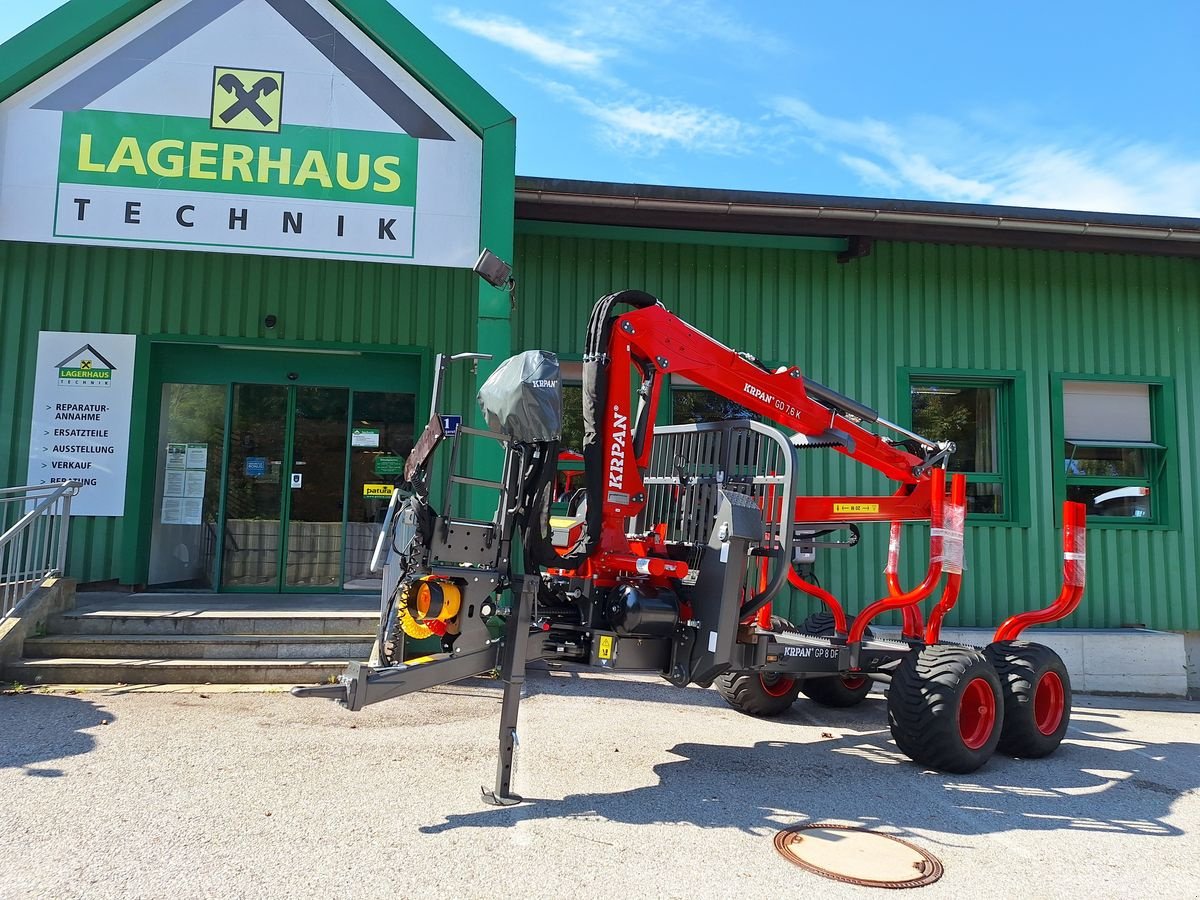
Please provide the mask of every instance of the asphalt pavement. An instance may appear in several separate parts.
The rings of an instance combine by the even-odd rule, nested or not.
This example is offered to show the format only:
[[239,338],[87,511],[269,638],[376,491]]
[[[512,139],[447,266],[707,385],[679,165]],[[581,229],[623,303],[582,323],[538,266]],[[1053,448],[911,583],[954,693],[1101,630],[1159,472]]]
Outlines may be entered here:
[[1200,702],[1077,697],[1069,737],[1054,757],[1034,762],[997,757],[972,776],[948,776],[921,769],[899,754],[887,731],[885,701],[876,695],[854,710],[826,710],[802,701],[779,720],[754,720],[727,708],[714,690],[678,689],[657,680],[555,670],[533,673],[522,711],[515,788],[532,801],[506,810],[483,805],[478,789],[494,779],[500,685],[481,679],[388,702],[353,715],[327,701],[300,700],[283,693],[145,692],[135,688],[0,696],[0,898],[329,898],[685,897],[880,896],[880,890],[844,885],[803,871],[776,854],[771,839],[777,830],[810,821],[855,824],[909,838],[945,864],[945,877],[912,897],[1189,898],[1200,896]]

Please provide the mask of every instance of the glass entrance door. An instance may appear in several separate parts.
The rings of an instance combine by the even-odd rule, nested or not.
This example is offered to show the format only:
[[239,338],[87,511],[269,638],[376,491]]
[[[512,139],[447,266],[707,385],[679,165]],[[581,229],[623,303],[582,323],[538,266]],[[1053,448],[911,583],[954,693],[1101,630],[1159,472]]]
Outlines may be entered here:
[[345,388],[235,384],[232,393],[226,486],[221,586],[228,590],[340,590],[344,539],[346,454],[350,390]]
[[393,486],[402,481],[403,462],[413,443],[416,398],[411,389],[421,381],[420,358],[410,354],[295,348],[220,347],[188,343],[155,343],[152,354],[149,417],[160,422],[156,442],[148,442],[146,461],[137,477],[141,495],[134,509],[138,565],[144,576],[133,579],[163,589],[251,591],[379,592],[380,573],[370,571],[371,559]]
[[286,453],[290,388],[282,386],[237,384],[233,386],[224,513],[221,582],[222,588],[277,590],[279,581],[279,554],[283,516],[283,480],[288,464]]
[[407,393],[355,390],[352,401],[352,426],[347,504],[347,522],[344,590],[379,592],[382,586],[382,573],[370,571],[370,563],[394,485],[402,481],[403,464],[413,445],[415,396]]
[[284,589],[340,590],[344,539],[344,509],[349,393],[347,389],[316,387],[294,387],[291,415],[290,479],[284,496],[287,501],[287,527],[284,535],[282,585]]

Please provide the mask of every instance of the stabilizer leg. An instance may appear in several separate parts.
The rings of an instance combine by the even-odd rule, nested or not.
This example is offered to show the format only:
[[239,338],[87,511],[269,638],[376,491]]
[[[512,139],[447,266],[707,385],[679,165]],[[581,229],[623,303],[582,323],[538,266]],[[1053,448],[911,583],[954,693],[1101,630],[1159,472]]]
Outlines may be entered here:
[[525,680],[527,654],[532,613],[538,586],[538,576],[534,574],[523,577],[521,591],[515,596],[515,605],[507,620],[501,668],[501,674],[504,684],[501,713],[496,782],[494,790],[482,789],[484,802],[498,806],[510,806],[522,802],[523,798],[511,792],[512,765],[517,739],[517,724],[521,695]]

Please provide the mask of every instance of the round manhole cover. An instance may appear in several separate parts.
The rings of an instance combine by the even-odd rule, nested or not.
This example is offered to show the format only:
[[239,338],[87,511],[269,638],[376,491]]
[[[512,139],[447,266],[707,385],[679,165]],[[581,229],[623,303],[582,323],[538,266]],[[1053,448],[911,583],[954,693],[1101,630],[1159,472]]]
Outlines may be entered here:
[[774,840],[775,847],[786,859],[811,872],[846,883],[872,887],[903,888],[924,886],[937,881],[943,874],[943,864],[928,852],[900,838],[851,826],[832,824],[812,824],[791,828],[777,833]]

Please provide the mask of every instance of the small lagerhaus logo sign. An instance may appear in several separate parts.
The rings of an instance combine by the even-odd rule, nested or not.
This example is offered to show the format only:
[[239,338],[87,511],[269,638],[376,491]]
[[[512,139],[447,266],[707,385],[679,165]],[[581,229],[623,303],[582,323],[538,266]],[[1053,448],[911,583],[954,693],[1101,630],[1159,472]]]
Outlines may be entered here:
[[101,353],[88,343],[57,363],[58,378],[59,384],[92,385],[108,386],[111,382],[115,366],[106,359]]

